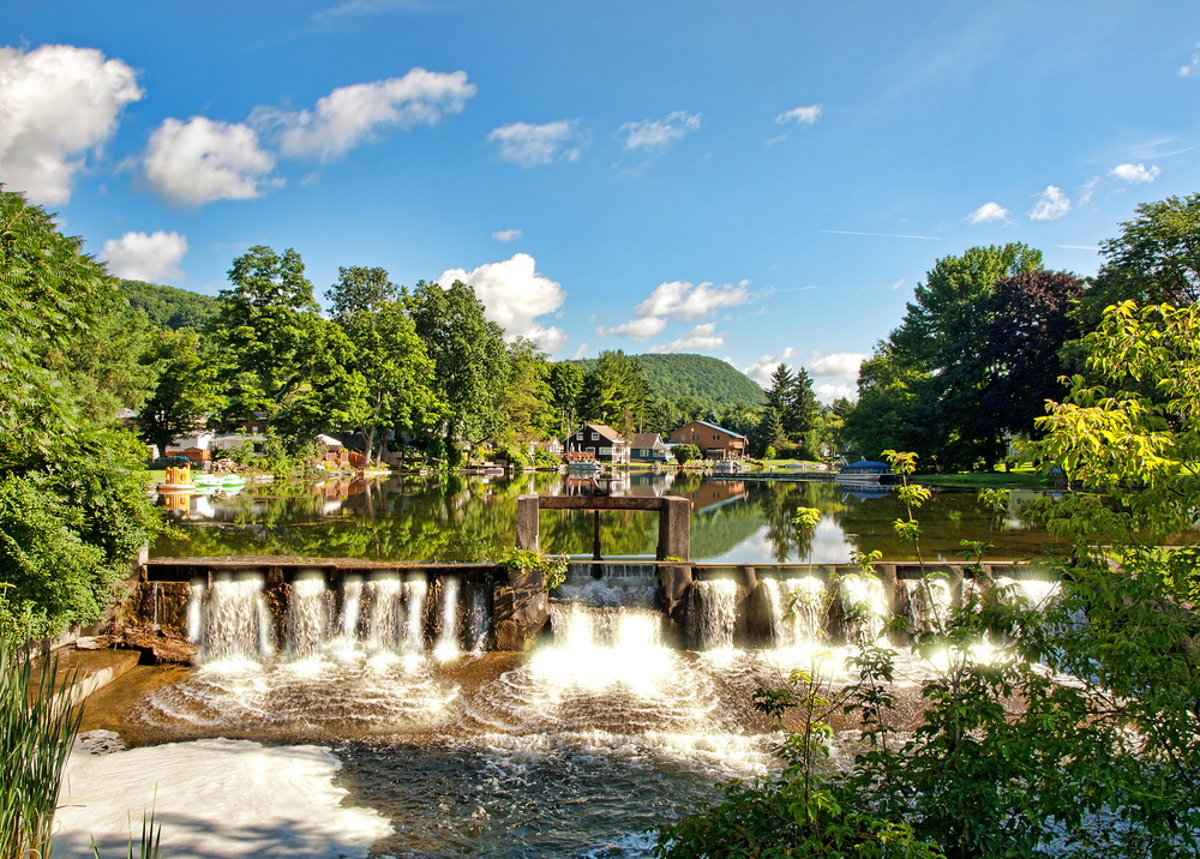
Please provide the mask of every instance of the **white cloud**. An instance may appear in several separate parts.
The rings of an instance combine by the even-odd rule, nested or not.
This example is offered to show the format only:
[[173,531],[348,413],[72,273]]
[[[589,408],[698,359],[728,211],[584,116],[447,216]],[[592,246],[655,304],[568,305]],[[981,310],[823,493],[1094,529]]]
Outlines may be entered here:
[[557,327],[543,325],[535,318],[556,311],[564,302],[566,295],[560,284],[538,273],[534,257],[519,252],[507,261],[483,264],[470,272],[460,268],[445,271],[437,281],[446,288],[456,280],[472,285],[477,296],[484,304],[486,317],[502,326],[510,337],[524,336],[549,351],[555,351],[565,344],[568,335]]
[[324,161],[339,157],[352,148],[375,139],[380,130],[389,127],[409,128],[418,124],[434,125],[446,115],[462,112],[467,101],[476,94],[476,87],[468,82],[466,72],[438,73],[415,67],[402,77],[340,87],[318,100],[314,110],[289,111],[268,107],[255,108],[249,120],[252,124],[277,141],[281,153],[290,157],[314,156]]
[[0,48],[0,176],[11,191],[24,191],[32,201],[44,204],[61,204],[70,200],[75,175],[84,165],[87,156],[100,150],[116,129],[121,108],[143,96],[134,70],[120,60],[106,60],[101,51],[64,45],[46,45],[29,52],[14,48]]
[[[665,330],[668,318],[696,321],[710,315],[722,308],[745,304],[750,300],[749,282],[744,280],[736,284],[715,285],[709,281],[699,284],[678,281],[661,283],[648,298],[635,308],[636,318],[616,326],[596,328],[601,336],[624,335],[643,342]],[[706,333],[699,333],[704,326],[697,326],[692,333],[674,342],[679,343],[691,337],[699,337],[710,342],[714,336],[711,330]],[[717,348],[724,340],[714,345],[707,345],[703,348]],[[665,351],[678,351],[667,347]],[[701,342],[692,345],[699,347]]]
[[601,326],[596,329],[601,336],[612,336],[616,335],[627,336],[639,342],[643,342],[662,332],[666,326],[666,319],[659,317],[646,317],[636,319],[614,326],[609,327]]
[[794,356],[797,351],[791,347],[787,347],[778,355],[764,354],[753,364],[748,367],[742,368],[742,372],[764,388],[769,387],[771,376],[778,366]]
[[800,106],[779,114],[776,118],[776,122],[781,125],[793,122],[802,125],[814,125],[820,118],[822,114],[822,106],[818,104],[804,106]]
[[857,380],[861,363],[868,357],[864,353],[845,352],[816,357],[809,363],[809,370],[814,378],[823,378],[830,377]]
[[129,232],[120,238],[106,241],[99,256],[107,263],[108,270],[117,277],[159,283],[178,282],[183,279],[181,263],[188,250],[188,243],[185,236],[174,232],[157,231],[152,234]]
[[1191,57],[1190,62],[1180,67],[1177,74],[1182,77],[1188,77],[1197,75],[1200,71],[1200,43],[1197,43]]
[[1049,184],[1044,191],[1035,196],[1038,201],[1030,212],[1029,217],[1033,220],[1052,220],[1060,218],[1066,214],[1071,209],[1071,201],[1063,192],[1061,188]]
[[700,350],[715,350],[721,348],[725,343],[724,336],[715,332],[716,322],[696,324],[691,331],[666,345],[651,347],[650,352],[666,353],[689,352]]
[[978,224],[990,222],[1006,222],[1009,217],[1009,210],[995,202],[989,201],[975,210],[968,216],[968,220],[973,224]]
[[836,384],[832,383],[815,384],[813,389],[816,397],[821,403],[830,404],[837,398],[854,399],[857,393],[857,382]]
[[657,316],[678,318],[691,321],[698,320],[722,308],[746,304],[750,300],[749,281],[744,280],[734,284],[715,285],[709,281],[698,284],[677,281],[661,283],[648,298],[636,307],[636,312],[639,317]]
[[492,233],[492,238],[498,241],[507,243],[520,240],[523,234],[521,229],[508,229],[497,231]]
[[1122,163],[1112,169],[1109,174],[1130,184],[1137,184],[1153,182],[1161,172],[1161,168],[1154,166],[1147,168],[1144,163]]
[[346,0],[336,6],[321,10],[313,14],[312,18],[315,23],[323,25],[331,23],[340,18],[370,16],[395,11],[406,11],[417,10],[425,8],[423,0]]
[[197,116],[185,122],[169,117],[151,136],[143,162],[146,179],[168,202],[196,206],[222,199],[252,199],[258,197],[275,164],[274,158],[260,147],[256,132],[247,125],[218,122]]
[[577,162],[588,143],[588,135],[580,129],[576,120],[560,120],[543,124],[533,124],[520,122],[496,128],[488,135],[488,141],[499,144],[499,154],[502,159],[524,167],[544,166],[560,160]]
[[637,122],[629,122],[622,125],[617,132],[625,138],[623,146],[626,151],[643,150],[650,150],[664,147],[698,129],[701,123],[701,114],[689,114],[685,111],[675,111],[660,119],[649,119]]

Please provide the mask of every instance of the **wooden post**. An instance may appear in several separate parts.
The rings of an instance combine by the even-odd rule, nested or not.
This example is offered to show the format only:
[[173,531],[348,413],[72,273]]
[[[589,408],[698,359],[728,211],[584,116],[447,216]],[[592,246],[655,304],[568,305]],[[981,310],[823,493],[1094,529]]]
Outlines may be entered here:
[[601,531],[600,524],[600,511],[595,509],[594,514],[593,554],[593,560],[598,561],[602,560],[601,555],[601,544],[600,535]]

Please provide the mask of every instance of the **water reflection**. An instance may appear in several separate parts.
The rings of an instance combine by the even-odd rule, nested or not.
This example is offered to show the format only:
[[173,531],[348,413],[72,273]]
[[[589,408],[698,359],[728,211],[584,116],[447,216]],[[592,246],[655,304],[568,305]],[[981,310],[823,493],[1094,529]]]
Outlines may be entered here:
[[[172,511],[180,527],[158,539],[155,556],[204,556],[265,553],[317,557],[355,557],[384,560],[478,561],[494,557],[515,543],[516,499],[524,493],[586,495],[598,491],[631,496],[681,495],[692,500],[692,560],[722,563],[845,563],[853,552],[881,551],[887,560],[911,560],[912,549],[896,541],[891,524],[904,513],[895,494],[873,495],[846,491],[832,483],[713,479],[697,473],[628,473],[598,487],[591,479],[540,473],[508,477],[501,475],[439,475],[369,480],[339,480],[320,483],[284,482],[248,487],[238,495],[192,495],[185,508]],[[980,508],[971,492],[942,491],[920,513],[924,558],[959,560],[964,540],[987,540],[993,547],[989,556],[1021,558],[1039,556],[1052,544],[1047,533],[1021,520],[1018,506],[1036,493],[1015,491],[1008,510],[997,515]],[[601,540],[604,556],[653,556],[657,541],[657,515],[633,511],[614,511],[601,514]],[[592,543],[592,515],[575,511],[542,511],[541,544],[548,552],[587,555]],[[798,533],[790,521],[799,505],[820,509],[822,517],[811,540]]]

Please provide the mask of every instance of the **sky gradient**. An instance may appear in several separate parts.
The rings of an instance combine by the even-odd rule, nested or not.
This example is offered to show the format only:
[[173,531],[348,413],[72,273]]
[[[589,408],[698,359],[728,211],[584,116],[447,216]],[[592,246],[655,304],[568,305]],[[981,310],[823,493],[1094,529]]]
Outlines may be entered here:
[[724,358],[762,383],[779,361],[808,367],[824,400],[852,390],[858,362],[901,320],[905,303],[936,259],[981,244],[1021,241],[1043,250],[1048,267],[1094,274],[1101,240],[1115,236],[1139,203],[1200,191],[1200,5],[1195,2],[803,3],[620,2],[578,3],[415,0],[345,0],[187,4],[70,2],[10,3],[0,17],[0,183],[61,214],[60,223],[116,274],[217,294],[233,258],[257,243],[300,251],[319,298],[346,265],[384,266],[398,284],[466,279],[509,333],[534,338],[555,358],[596,355],[602,349],[690,351]]

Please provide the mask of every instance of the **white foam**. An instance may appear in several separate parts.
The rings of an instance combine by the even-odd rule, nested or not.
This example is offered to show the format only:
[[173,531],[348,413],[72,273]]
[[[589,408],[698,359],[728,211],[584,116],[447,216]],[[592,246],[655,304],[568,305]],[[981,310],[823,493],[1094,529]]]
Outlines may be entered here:
[[221,857],[336,857],[365,856],[374,842],[393,833],[389,821],[372,809],[342,806],[348,791],[333,784],[341,763],[329,749],[313,746],[267,746],[251,741],[215,739],[139,748],[92,756],[79,749],[71,756],[60,802],[53,850],[56,857],[92,857],[91,841],[94,837],[101,856],[124,855],[132,829],[136,848],[144,816],[151,812],[161,827],[162,854],[180,859],[217,859]]

